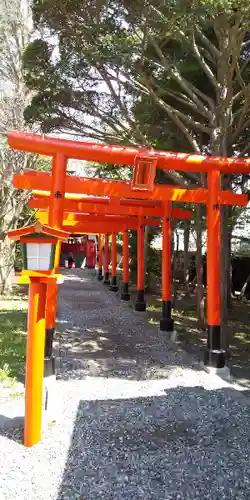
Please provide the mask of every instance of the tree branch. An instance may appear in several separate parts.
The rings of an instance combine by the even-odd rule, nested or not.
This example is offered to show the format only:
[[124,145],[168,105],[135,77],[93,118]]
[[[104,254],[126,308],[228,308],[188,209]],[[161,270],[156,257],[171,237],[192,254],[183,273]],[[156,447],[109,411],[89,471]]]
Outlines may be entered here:
[[[140,87],[145,90],[143,91],[147,94],[152,96],[158,105],[160,105],[166,112],[171,119],[183,133],[187,139],[191,146],[193,150],[200,153],[200,148],[197,142],[193,136],[190,133],[174,109],[157,96],[152,89],[148,89],[147,86],[140,84]],[[186,116],[184,115],[182,114],[182,116]]]
[[103,78],[110,91],[113,98],[115,102],[130,125],[132,127],[133,127],[139,140],[140,144],[145,144],[145,138],[141,132],[140,129],[134,120],[133,121],[129,115],[128,111],[121,101],[120,97],[119,97],[115,91],[111,82],[111,76],[109,72],[108,72],[106,68],[96,68],[99,72]]
[[245,146],[241,152],[240,155],[243,156],[248,153],[249,156],[250,150],[250,140]]
[[214,44],[208,39],[204,33],[197,24],[196,26],[195,24],[195,30],[204,44],[213,56],[215,63],[216,61],[216,64],[220,57],[220,52]]
[[198,99],[196,94],[192,90],[188,84],[187,80],[183,78],[176,67],[173,68],[167,61],[159,45],[154,38],[150,36],[150,40],[155,50],[163,65],[165,70],[169,72],[172,77],[189,96],[196,105],[199,108],[203,115],[207,117],[210,116],[209,111],[203,103]]
[[187,123],[194,129],[196,129],[209,135],[211,134],[211,129],[205,125],[201,123],[196,121],[192,118],[179,110],[174,108],[163,100],[157,95],[149,84],[148,82],[144,81],[144,85],[148,89],[150,93],[154,98],[158,105],[159,104],[165,110],[167,106],[169,111],[170,110],[183,121]]
[[[208,77],[213,86],[216,90],[217,92],[219,89],[219,84],[216,79],[211,69],[208,65],[205,60],[202,56],[196,43],[194,31],[193,31],[191,39],[191,46],[193,50],[195,56],[200,65]],[[182,31],[181,33],[183,37],[187,42],[187,40],[184,33]]]
[[[239,135],[241,133],[249,126],[250,122],[250,118],[249,118],[243,122],[240,120],[239,119],[239,124],[236,129],[232,136],[232,141],[234,142]],[[243,118],[246,115],[242,115]]]
[[203,113],[200,109],[198,109],[196,105],[193,101],[189,100],[185,94],[179,93],[179,95],[175,92],[167,89],[166,91],[165,89],[165,93],[176,100],[182,104],[186,106],[197,113],[202,114],[200,115],[207,119],[208,118],[207,114]]
[[211,117],[213,123],[213,117],[215,109],[215,104],[212,98],[211,98],[205,94],[199,89],[197,88],[190,82],[190,86],[197,95],[206,102],[208,103],[211,109]]

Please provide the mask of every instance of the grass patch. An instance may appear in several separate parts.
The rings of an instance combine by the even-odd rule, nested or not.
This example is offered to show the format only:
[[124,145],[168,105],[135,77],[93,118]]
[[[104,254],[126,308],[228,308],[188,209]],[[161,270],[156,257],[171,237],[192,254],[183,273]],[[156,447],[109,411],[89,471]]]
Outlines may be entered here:
[[0,300],[0,378],[0,382],[3,382],[8,385],[12,384],[18,376],[24,372],[26,349],[27,314],[27,297],[13,296],[15,297]]

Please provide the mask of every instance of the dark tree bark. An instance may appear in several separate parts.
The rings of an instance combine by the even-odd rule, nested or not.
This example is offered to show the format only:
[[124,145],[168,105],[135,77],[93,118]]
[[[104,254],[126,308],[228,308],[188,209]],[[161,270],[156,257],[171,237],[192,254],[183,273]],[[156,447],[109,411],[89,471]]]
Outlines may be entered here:
[[204,303],[204,297],[203,274],[203,270],[202,247],[202,208],[200,204],[197,204],[196,209],[196,267],[197,289],[197,310],[198,318],[203,322],[205,318]]
[[184,231],[184,266],[183,271],[184,269],[184,283],[185,293],[187,297],[189,294],[189,249],[190,229],[190,221],[186,221]]

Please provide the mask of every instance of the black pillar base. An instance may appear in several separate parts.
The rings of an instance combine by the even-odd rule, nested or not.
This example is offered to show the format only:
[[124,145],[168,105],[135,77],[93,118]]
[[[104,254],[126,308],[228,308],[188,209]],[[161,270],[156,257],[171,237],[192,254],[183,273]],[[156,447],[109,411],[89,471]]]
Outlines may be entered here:
[[105,272],[104,277],[104,279],[103,284],[108,285],[110,285],[109,274],[109,272]]
[[103,277],[102,273],[102,269],[100,267],[98,270],[98,280],[101,281],[102,281]]
[[174,328],[174,322],[172,318],[171,317],[171,301],[162,301],[162,317],[160,321],[160,330],[163,331],[169,332],[173,332]]
[[130,294],[128,292],[128,284],[127,282],[123,282],[122,287],[121,300],[127,301],[130,300]]
[[162,331],[169,332],[173,332],[174,328],[174,322],[172,318],[161,318],[160,321],[160,330]]
[[117,278],[116,276],[112,276],[110,290],[114,292],[117,292],[119,288],[118,289],[117,282]]
[[210,367],[218,369],[226,367],[226,362],[227,356],[226,351],[221,348],[221,338],[220,325],[208,325],[208,329],[207,346],[204,353],[204,366]]
[[218,351],[216,350],[209,350],[207,347],[204,353],[204,364],[205,366],[218,369],[223,368],[226,366],[226,360],[227,356],[225,351],[223,350]]
[[45,358],[49,358],[52,357],[53,344],[53,340],[55,329],[56,328],[46,328],[45,337],[45,351],[44,356]]
[[135,311],[141,312],[145,312],[146,310],[146,303],[144,299],[144,290],[138,290],[137,293],[137,300],[135,304]]

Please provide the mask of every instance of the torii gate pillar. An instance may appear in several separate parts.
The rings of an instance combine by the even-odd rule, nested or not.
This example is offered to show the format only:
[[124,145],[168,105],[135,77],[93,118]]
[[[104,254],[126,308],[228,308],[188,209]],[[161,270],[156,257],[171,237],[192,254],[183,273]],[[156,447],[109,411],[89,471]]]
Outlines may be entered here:
[[166,332],[170,334],[173,333],[174,326],[174,322],[171,316],[171,250],[171,206],[170,202],[166,202],[165,206],[163,222],[162,223],[162,317],[160,321],[160,330]]
[[102,281],[103,277],[102,272],[102,236],[100,233],[98,240],[99,238],[98,245],[99,243],[98,254],[98,280],[101,281]]
[[208,371],[219,370],[224,369],[229,372],[226,366],[226,352],[222,345],[221,333],[220,292],[220,206],[219,202],[220,182],[220,172],[215,170],[208,172],[208,192],[207,215],[207,321],[208,325],[207,340],[207,345],[204,356],[204,364]]
[[126,228],[123,233],[123,277],[122,290],[121,299],[126,301],[130,300],[129,287],[129,257],[128,236],[128,231]]
[[109,275],[109,235],[107,234],[105,234],[105,238],[104,253],[104,279],[103,283],[106,285],[108,285],[110,284]]
[[135,304],[135,310],[141,312],[146,311],[146,303],[144,298],[145,276],[144,263],[145,259],[144,248],[144,231],[143,218],[141,218],[139,226],[137,232],[137,300]]
[[116,237],[116,233],[114,232],[112,232],[112,274],[110,290],[116,292],[118,291],[117,280],[117,252]]

